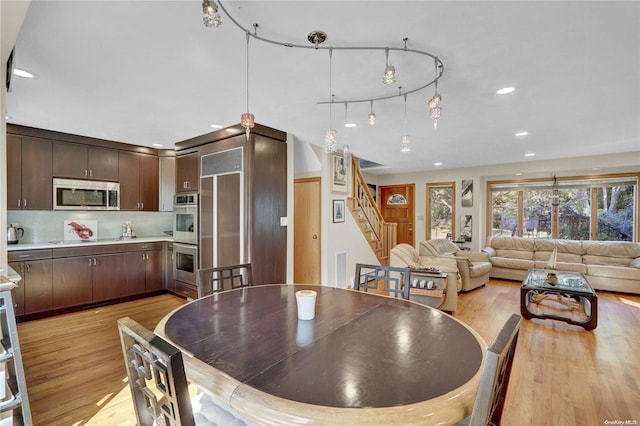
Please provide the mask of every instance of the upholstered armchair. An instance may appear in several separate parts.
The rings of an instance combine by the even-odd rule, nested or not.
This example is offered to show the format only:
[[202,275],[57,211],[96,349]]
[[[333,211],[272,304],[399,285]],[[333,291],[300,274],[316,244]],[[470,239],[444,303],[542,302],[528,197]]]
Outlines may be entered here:
[[450,241],[445,239],[438,239],[421,241],[419,245],[419,256],[432,256],[448,258],[454,258],[462,280],[462,291],[468,291],[486,284],[489,280],[489,274],[492,266],[489,260],[489,255],[484,252],[474,252],[461,250],[457,245]]
[[443,272],[447,273],[445,294],[444,299],[438,308],[443,311],[454,312],[457,307],[457,294],[460,288],[460,279],[455,259],[450,259],[442,257],[428,256],[420,256],[414,247],[408,244],[399,244],[390,250],[390,257],[389,266],[398,267],[408,267],[412,269],[421,269],[430,267],[434,267]]

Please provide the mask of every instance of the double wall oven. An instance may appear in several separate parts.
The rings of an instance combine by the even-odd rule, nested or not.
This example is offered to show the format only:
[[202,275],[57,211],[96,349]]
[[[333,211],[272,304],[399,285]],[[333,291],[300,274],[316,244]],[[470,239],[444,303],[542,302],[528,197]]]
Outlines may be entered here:
[[198,251],[198,226],[199,222],[198,213],[199,208],[198,203],[198,193],[181,193],[174,196],[173,236],[174,242],[173,246],[174,254],[174,279],[184,285],[193,289],[197,289]]

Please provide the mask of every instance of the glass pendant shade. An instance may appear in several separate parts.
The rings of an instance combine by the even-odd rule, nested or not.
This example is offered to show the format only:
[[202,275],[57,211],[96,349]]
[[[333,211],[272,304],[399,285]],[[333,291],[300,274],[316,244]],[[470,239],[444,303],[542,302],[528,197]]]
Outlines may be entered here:
[[432,108],[436,108],[440,107],[441,101],[442,99],[440,95],[439,94],[435,94],[428,102],[429,107]]
[[430,109],[430,116],[434,121],[434,129],[437,129],[437,124],[438,120],[441,116],[442,112],[441,103],[441,96],[436,93],[433,98],[431,98],[428,102]]
[[253,114],[246,112],[248,113],[243,113],[241,116],[241,126],[245,128],[246,130],[246,134],[247,140],[249,137],[251,127],[252,128],[254,128],[255,124],[255,118]]
[[330,130],[326,130],[325,134],[324,145],[324,151],[327,153],[333,153],[337,151],[337,134],[336,130],[332,129],[328,129]]
[[391,65],[388,65],[385,69],[385,71],[382,82],[387,85],[392,84],[396,82],[395,71],[395,67]]
[[410,135],[409,135],[406,134],[401,136],[401,152],[409,152],[410,150],[410,145],[409,147],[410,141]]
[[221,26],[222,22],[217,6],[209,0],[203,0],[202,6],[203,10],[203,24],[208,28],[217,28]]
[[375,125],[376,121],[376,115],[373,111],[373,101],[371,101],[371,108],[370,112],[368,116],[368,121],[369,125]]

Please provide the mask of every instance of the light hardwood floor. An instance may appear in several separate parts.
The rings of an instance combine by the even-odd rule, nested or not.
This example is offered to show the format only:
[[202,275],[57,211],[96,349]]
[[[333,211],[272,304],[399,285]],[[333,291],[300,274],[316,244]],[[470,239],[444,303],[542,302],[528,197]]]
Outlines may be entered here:
[[[596,426],[628,421],[627,425],[640,424],[640,296],[599,292],[599,325],[592,333],[561,322],[546,320],[523,321],[503,421],[503,425],[577,425]],[[135,420],[120,349],[116,320],[128,315],[150,329],[166,314],[185,302],[181,299],[168,294],[151,298],[25,323],[18,325],[32,413],[35,425],[135,425]],[[519,312],[519,283],[492,279],[489,285],[460,296],[456,317],[472,326],[489,344],[510,314]]]

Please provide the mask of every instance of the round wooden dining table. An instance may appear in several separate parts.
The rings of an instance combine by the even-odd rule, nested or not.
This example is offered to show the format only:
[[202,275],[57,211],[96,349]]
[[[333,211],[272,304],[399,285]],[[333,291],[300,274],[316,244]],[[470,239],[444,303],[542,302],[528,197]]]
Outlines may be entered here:
[[[311,285],[259,285],[219,293],[190,302],[167,315],[157,326],[155,332],[183,351],[187,378],[247,419],[260,425],[359,424],[409,425],[454,424],[471,414],[486,350],[486,343],[473,329],[453,317],[433,308],[412,302],[353,290]],[[309,289],[317,292],[315,319],[298,320],[295,291]]]

